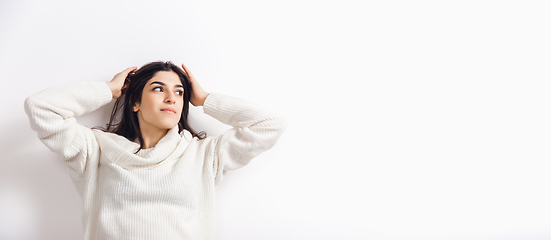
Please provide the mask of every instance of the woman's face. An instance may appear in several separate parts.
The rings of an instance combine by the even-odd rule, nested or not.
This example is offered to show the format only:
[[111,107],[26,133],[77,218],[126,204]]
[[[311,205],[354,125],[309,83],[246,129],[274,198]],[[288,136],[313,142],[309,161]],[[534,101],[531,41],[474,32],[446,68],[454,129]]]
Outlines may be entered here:
[[166,130],[173,128],[177,125],[181,117],[183,105],[183,101],[184,89],[180,80],[177,74],[171,71],[159,71],[147,82],[143,90],[140,104],[137,102],[133,108],[134,112],[137,112],[138,120],[141,130],[151,131]]

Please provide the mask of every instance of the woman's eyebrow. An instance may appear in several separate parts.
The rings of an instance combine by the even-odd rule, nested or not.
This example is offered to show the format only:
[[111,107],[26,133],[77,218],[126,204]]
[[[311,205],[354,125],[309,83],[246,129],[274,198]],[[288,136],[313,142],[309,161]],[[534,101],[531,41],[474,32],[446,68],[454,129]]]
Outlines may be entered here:
[[[158,84],[164,86],[166,86],[166,84],[162,82],[155,81],[153,82],[149,85]],[[175,87],[184,88],[183,85],[175,85]]]
[[166,84],[162,82],[155,81],[153,82],[149,85],[158,84],[164,86],[166,86]]

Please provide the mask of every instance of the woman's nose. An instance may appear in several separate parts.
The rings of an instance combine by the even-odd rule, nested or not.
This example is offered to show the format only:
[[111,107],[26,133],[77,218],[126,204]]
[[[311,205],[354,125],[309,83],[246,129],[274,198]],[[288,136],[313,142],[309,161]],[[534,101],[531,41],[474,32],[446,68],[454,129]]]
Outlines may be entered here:
[[169,93],[167,93],[167,96],[165,98],[165,102],[167,103],[171,103],[171,104],[175,103],[176,99],[177,98],[173,95],[175,94]]

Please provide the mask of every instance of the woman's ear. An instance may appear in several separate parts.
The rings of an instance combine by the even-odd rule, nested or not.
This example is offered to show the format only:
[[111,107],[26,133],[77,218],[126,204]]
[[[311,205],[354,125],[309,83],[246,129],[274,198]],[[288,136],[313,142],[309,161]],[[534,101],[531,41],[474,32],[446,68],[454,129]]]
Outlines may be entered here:
[[140,104],[136,102],[133,107],[133,111],[136,112],[140,111],[139,110]]

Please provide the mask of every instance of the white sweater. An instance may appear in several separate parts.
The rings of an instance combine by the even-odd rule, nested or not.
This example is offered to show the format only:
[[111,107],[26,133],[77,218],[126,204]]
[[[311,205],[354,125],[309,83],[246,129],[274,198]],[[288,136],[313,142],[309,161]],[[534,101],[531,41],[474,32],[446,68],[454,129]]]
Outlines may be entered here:
[[25,100],[25,110],[29,117],[32,129],[36,131],[40,140],[51,150],[62,155],[74,183],[83,200],[84,240],[163,239],[169,240],[184,239],[206,240],[214,239],[215,185],[227,170],[237,169],[249,163],[251,159],[272,147],[285,129],[284,119],[267,112],[247,101],[214,93],[209,94],[204,104],[204,112],[220,121],[234,127],[222,135],[201,140],[194,138],[185,129],[178,135],[178,127],[174,127],[153,147],[134,154],[140,145],[118,135],[88,128],[78,124],[75,117],[95,110],[112,101],[112,93],[105,82],[78,82],[53,87],[29,97]]

